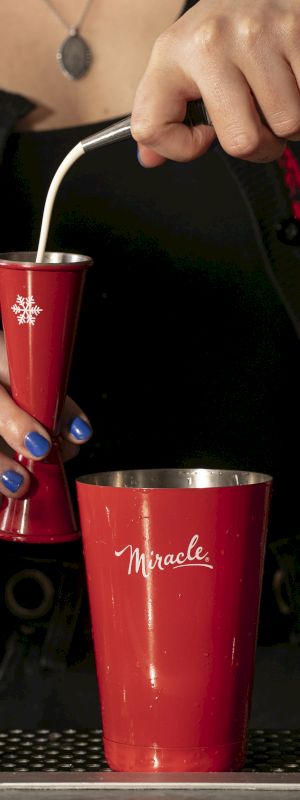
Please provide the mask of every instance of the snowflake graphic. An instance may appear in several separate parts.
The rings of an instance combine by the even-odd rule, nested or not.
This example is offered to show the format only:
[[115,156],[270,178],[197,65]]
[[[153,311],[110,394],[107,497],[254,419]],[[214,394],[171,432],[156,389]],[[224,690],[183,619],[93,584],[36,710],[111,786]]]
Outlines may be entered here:
[[16,302],[12,307],[11,305],[11,309],[17,316],[18,322],[20,325],[23,324],[35,325],[36,317],[44,310],[34,303],[35,301],[33,296],[24,297],[20,295],[17,295]]

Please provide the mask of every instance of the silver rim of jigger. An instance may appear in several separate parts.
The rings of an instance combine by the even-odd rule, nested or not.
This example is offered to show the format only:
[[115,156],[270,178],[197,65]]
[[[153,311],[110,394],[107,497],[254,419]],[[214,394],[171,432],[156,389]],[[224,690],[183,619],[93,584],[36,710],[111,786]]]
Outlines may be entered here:
[[0,253],[0,261],[8,264],[15,263],[25,266],[37,264],[37,266],[41,264],[48,265],[85,263],[90,264],[92,260],[90,256],[78,254],[57,252],[45,252],[44,257],[42,262],[36,262],[36,252],[26,251],[21,252],[12,252]]
[[124,488],[138,488],[149,489],[153,488],[174,489],[199,488],[212,488],[249,485],[272,482],[272,476],[255,472],[227,469],[191,468],[172,468],[166,469],[127,470],[98,473],[77,477],[77,483]]

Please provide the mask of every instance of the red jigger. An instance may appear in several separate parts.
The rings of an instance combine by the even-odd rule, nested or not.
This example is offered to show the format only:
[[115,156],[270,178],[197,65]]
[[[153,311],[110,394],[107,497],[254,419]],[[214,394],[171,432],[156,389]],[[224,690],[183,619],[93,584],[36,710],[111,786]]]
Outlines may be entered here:
[[57,439],[57,426],[65,396],[86,270],[93,264],[88,256],[60,253],[45,253],[43,263],[35,263],[36,254],[28,252],[0,254],[0,295],[2,319],[8,358],[12,396],[18,405],[41,423],[53,437],[53,446],[48,456],[41,462],[17,454],[15,458],[32,473],[31,486],[27,496],[21,499],[3,498],[0,514],[0,538],[33,543],[46,543],[67,542],[79,537]]

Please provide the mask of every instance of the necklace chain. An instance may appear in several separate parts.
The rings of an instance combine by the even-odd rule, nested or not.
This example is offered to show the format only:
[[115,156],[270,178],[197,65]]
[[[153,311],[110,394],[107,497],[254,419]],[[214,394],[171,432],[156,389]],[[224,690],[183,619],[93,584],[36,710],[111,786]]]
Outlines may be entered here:
[[49,8],[64,26],[68,31],[72,31],[76,32],[79,31],[82,26],[84,20],[91,4],[92,0],[87,0],[86,4],[78,21],[76,26],[70,26],[62,16],[53,4],[51,0],[43,0]]
[[73,80],[77,80],[85,76],[89,70],[92,60],[92,52],[88,44],[79,32],[84,20],[93,0],[86,0],[80,17],[76,25],[70,26],[58,10],[52,0],[43,0],[49,9],[68,31],[68,36],[63,41],[56,54],[57,60],[60,68],[66,77]]

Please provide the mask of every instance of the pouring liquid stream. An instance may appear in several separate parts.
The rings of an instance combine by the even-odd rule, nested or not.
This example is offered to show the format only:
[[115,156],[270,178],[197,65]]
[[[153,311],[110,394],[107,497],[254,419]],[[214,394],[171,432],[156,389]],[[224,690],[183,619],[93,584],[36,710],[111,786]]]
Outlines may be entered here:
[[44,209],[40,234],[36,259],[36,263],[43,263],[51,218],[54,202],[59,188],[62,181],[70,167],[74,164],[77,159],[85,153],[85,152],[80,141],[67,155],[60,165],[55,174],[50,185],[45,204]]
[[61,183],[67,172],[74,163],[83,155],[89,151],[110,143],[114,141],[119,141],[129,137],[131,133],[130,123],[132,118],[128,117],[119,122],[79,142],[67,155],[58,168],[52,180],[46,199],[43,215],[39,241],[36,259],[36,263],[43,263],[53,207],[55,199]]
[[[110,143],[129,138],[131,134],[131,117],[129,116],[84,139],[75,146],[67,155],[58,168],[53,178],[46,198],[36,259],[36,263],[43,263],[51,218],[52,211],[55,199],[61,183],[70,167],[83,155],[91,150],[96,149]],[[183,122],[190,127],[198,124],[207,125],[212,125],[209,115],[201,99],[188,103],[186,116]]]

